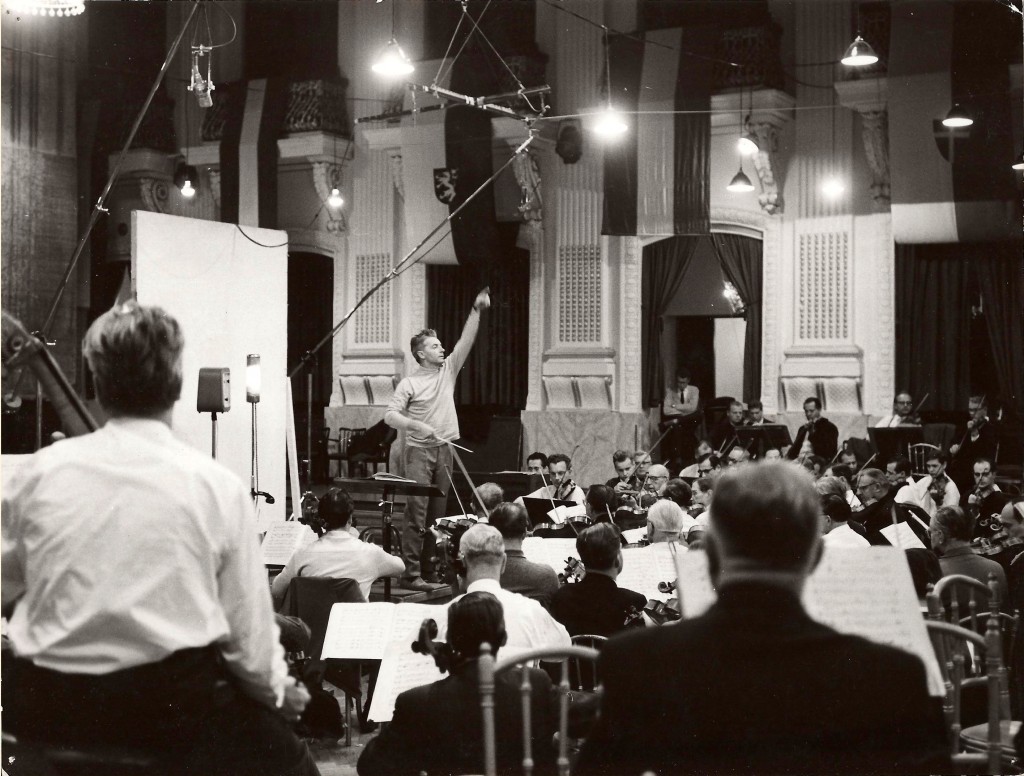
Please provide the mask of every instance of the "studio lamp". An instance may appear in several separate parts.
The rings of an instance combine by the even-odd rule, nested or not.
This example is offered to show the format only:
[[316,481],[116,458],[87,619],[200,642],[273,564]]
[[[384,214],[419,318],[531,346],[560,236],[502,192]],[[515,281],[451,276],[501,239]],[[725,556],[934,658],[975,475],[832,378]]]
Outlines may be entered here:
[[174,179],[175,186],[179,189],[182,196],[186,198],[192,198],[195,194],[194,182],[198,180],[197,168],[180,161],[175,170]]
[[756,137],[752,132],[749,131],[740,137],[737,143],[737,147],[740,153],[744,156],[751,156],[755,154],[759,151],[759,146]]
[[871,46],[858,34],[846,51],[841,60],[842,64],[853,67],[862,67],[872,65],[878,62],[878,57]]
[[327,200],[329,206],[336,209],[341,208],[344,204],[344,200],[338,188],[334,187],[331,191]]
[[955,103],[941,123],[948,128],[959,128],[968,127],[975,123],[973,119],[959,103]]
[[376,59],[371,68],[375,73],[387,77],[398,77],[408,75],[414,72],[415,68],[394,37],[392,37]]
[[620,135],[624,133],[628,130],[628,126],[622,117],[622,115],[609,104],[604,111],[599,114],[597,120],[593,126],[593,131],[599,135],[606,138],[612,138]]
[[260,402],[261,382],[260,355],[256,354],[250,354],[247,356],[246,375],[246,400],[251,403],[256,403]]
[[742,168],[742,160],[737,173],[726,187],[728,191],[736,193],[744,193],[753,191],[755,187],[749,178],[744,172]]

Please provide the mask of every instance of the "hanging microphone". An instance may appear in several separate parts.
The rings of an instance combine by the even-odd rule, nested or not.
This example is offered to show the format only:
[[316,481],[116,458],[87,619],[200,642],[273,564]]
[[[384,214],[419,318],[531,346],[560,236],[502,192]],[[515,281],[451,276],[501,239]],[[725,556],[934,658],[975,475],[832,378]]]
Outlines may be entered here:
[[191,81],[189,87],[196,97],[200,108],[209,108],[213,106],[212,92],[215,88],[211,76],[212,55],[208,62],[207,75],[205,81],[200,71],[200,58],[212,50],[208,47],[200,45],[192,47],[192,66]]
[[254,489],[250,491],[253,498],[260,496],[264,497],[265,500],[268,505],[273,505],[275,502],[275,498],[270,494],[264,491],[256,490]]

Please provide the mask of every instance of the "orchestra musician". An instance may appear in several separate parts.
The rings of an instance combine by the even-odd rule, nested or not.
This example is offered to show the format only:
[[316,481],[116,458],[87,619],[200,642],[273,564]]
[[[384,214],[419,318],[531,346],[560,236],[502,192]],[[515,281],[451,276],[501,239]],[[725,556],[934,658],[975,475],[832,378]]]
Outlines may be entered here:
[[529,528],[529,521],[525,507],[520,504],[505,502],[493,509],[490,518],[490,524],[500,532],[504,543],[506,562],[499,581],[502,588],[525,596],[537,601],[547,608],[559,585],[556,573],[550,566],[535,563],[527,560],[522,548]]
[[576,539],[577,551],[587,573],[579,583],[562,585],[553,595],[550,608],[551,615],[564,625],[571,636],[586,634],[609,636],[628,627],[630,610],[643,610],[648,600],[642,594],[618,586],[616,580],[624,567],[619,532],[610,524],[602,523],[585,528]]
[[908,392],[902,391],[895,396],[893,403],[893,410],[891,415],[882,418],[875,424],[875,428],[895,428],[901,426],[921,426],[920,416],[914,410],[913,398]]
[[821,401],[814,396],[804,401],[803,408],[807,422],[800,428],[794,441],[787,454],[787,458],[794,460],[802,456],[806,456],[805,446],[809,447],[810,453],[821,457],[830,462],[835,456],[838,449],[838,439],[839,433],[837,427],[827,419],[821,416]]
[[926,460],[926,469],[928,474],[914,484],[914,494],[917,502],[930,516],[934,516],[939,508],[945,506],[958,506],[960,499],[960,493],[956,484],[946,475],[947,456],[939,450],[929,451]]
[[625,505],[636,505],[639,492],[641,488],[641,482],[636,473],[632,454],[620,449],[613,452],[612,458],[616,476],[608,480],[605,484],[613,489]]
[[311,698],[289,675],[271,606],[271,597],[254,530],[255,516],[249,488],[226,467],[174,437],[173,412],[181,393],[183,336],[178,322],[163,310],[129,301],[100,315],[86,333],[82,350],[94,377],[98,401],[109,419],[103,428],[45,448],[29,458],[2,493],[2,596],[5,609],[13,608],[3,656],[3,729],[21,739],[65,747],[149,747],[157,755],[160,773],[318,774],[307,748],[290,730]]
[[533,474],[542,474],[546,477],[549,473],[548,466],[548,458],[543,452],[531,452],[527,457],[527,466],[526,473]]
[[[548,457],[549,483],[526,495],[527,498],[536,498],[572,501],[581,505],[585,504],[585,492],[571,479],[572,464],[568,455],[561,453],[555,453]],[[517,502],[522,503],[518,498]]]
[[710,436],[710,442],[719,457],[727,456],[730,450],[739,443],[738,430],[744,426],[744,405],[738,401],[733,401],[729,406],[726,416],[719,421],[712,430]]
[[996,517],[1011,498],[1003,492],[995,482],[994,466],[990,460],[983,458],[978,458],[973,465],[974,488],[961,497],[960,505],[976,522],[976,537],[991,538],[992,533],[1002,527]]
[[771,422],[771,421],[765,418],[764,414],[763,403],[759,400],[754,400],[749,403],[747,409],[747,415],[743,425],[750,427],[759,427]]
[[998,435],[995,427],[988,417],[987,395],[979,395],[969,397],[968,411],[970,415],[964,435],[958,443],[950,444],[949,453],[951,457],[950,475],[961,490],[969,490],[972,486],[972,463],[981,457],[995,462],[998,446]]

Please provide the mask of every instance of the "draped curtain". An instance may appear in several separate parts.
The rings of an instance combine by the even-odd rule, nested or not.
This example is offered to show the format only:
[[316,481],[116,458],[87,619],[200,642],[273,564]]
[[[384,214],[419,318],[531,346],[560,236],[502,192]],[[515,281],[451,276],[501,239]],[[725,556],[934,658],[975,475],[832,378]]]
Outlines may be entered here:
[[[969,272],[968,249],[963,245],[911,245],[897,244],[895,258],[896,338],[896,383],[899,390],[907,390],[914,396],[931,395],[929,407],[949,409],[966,407],[970,391],[969,347],[970,341],[970,304],[966,292]],[[1019,369],[1019,352],[1016,361]]]
[[[457,405],[496,405],[511,409],[525,409],[527,394],[529,279],[529,253],[513,248],[485,267],[433,265],[427,267],[428,312],[427,325],[436,329],[443,345],[449,352],[458,339],[477,293],[486,285],[490,286],[492,306],[483,316],[476,342],[456,383],[455,400]],[[519,224],[501,224],[499,230],[517,229]]]
[[668,306],[678,290],[696,248],[703,236],[699,235],[683,235],[660,241],[644,247],[642,266],[642,293],[641,310],[643,351],[642,356],[642,389],[646,407],[660,406],[666,385],[660,345],[663,328],[663,317]]
[[972,259],[972,266],[977,275],[992,352],[992,357],[998,381],[999,393],[1003,401],[1012,406],[1020,418],[1024,418],[1024,311],[1024,263],[1021,243],[1013,242],[996,249],[990,249]]
[[713,245],[724,272],[739,294],[745,305],[746,329],[744,347],[743,380],[743,401],[748,402],[760,399],[761,386],[762,310],[763,265],[762,241],[736,234],[712,234]]

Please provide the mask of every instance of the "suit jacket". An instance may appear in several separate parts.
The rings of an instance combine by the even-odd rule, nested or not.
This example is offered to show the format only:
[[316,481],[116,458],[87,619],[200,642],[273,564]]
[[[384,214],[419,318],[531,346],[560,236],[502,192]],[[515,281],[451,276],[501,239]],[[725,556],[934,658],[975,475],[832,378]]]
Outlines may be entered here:
[[[809,437],[812,450],[814,454],[830,460],[835,456],[838,449],[838,428],[826,418],[820,418],[814,423]],[[801,426],[794,441],[787,455],[788,459],[796,459],[799,455],[805,438],[808,434],[808,428],[806,424]]]
[[924,667],[914,655],[853,636],[841,634],[810,619],[795,596],[779,588],[755,584],[735,584],[721,589],[719,601],[702,616],[669,626],[627,633],[610,640],[602,647],[599,669],[605,683],[601,716],[584,747],[576,774],[639,774],[649,769],[662,774],[710,774],[925,773],[948,772],[947,739],[939,700],[928,696]]
[[907,523],[927,549],[931,546],[928,531],[930,517],[923,509],[915,504],[895,502],[895,491],[891,488],[883,498],[868,505],[856,515],[857,519],[864,527],[868,541],[873,545],[889,545],[893,544],[879,531],[892,524],[892,508],[895,504],[897,523]]
[[710,434],[709,442],[714,450],[719,451],[719,455],[723,456],[727,455],[732,448],[739,444],[739,440],[736,432],[739,427],[733,426],[728,417],[724,417],[715,425]]
[[548,566],[528,561],[521,550],[506,550],[507,563],[500,577],[500,586],[505,589],[538,601],[543,607],[548,608],[552,597],[559,587],[558,575]]
[[[358,760],[357,771],[360,776],[415,776],[423,771],[431,775],[482,773],[484,769],[481,704],[477,661],[471,660],[454,669],[449,677],[401,693],[397,698],[392,722],[368,743]],[[499,773],[518,773],[521,767],[522,749],[521,701],[518,670],[496,677],[495,704],[496,757]],[[550,741],[557,728],[556,693],[547,674],[538,669],[529,669],[532,691],[533,756],[541,770],[552,770],[555,756]]]
[[609,636],[624,629],[627,612],[632,606],[642,611],[647,602],[646,597],[639,593],[618,586],[615,580],[607,576],[598,574],[588,574],[579,583],[563,585],[553,596],[550,608],[551,615],[564,625],[571,636],[586,634]]

